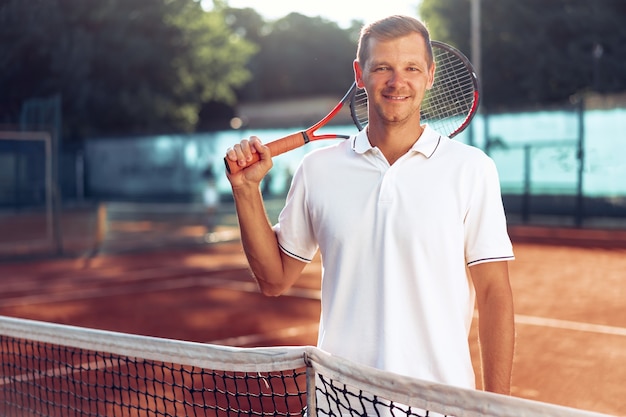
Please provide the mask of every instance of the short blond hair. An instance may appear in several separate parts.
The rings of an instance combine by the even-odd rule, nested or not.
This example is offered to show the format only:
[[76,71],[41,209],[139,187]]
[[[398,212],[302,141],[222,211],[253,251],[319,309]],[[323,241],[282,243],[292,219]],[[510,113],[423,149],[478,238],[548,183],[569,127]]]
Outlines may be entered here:
[[369,57],[369,48],[370,39],[387,40],[391,40],[415,33],[421,35],[425,42],[427,53],[428,64],[431,65],[433,61],[433,55],[429,32],[425,24],[419,20],[409,16],[397,15],[393,15],[371,23],[363,27],[361,31],[357,49],[357,54],[356,59],[363,66]]

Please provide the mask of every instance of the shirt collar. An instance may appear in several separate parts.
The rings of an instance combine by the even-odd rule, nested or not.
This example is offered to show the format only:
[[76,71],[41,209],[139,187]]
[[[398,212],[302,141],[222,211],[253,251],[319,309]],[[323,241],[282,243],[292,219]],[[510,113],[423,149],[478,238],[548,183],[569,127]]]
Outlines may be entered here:
[[[427,125],[426,125],[420,137],[411,148],[411,152],[418,152],[429,158],[434,154],[442,138],[441,135]],[[373,148],[368,139],[367,134],[367,129],[363,128],[353,139],[353,149],[356,153],[363,154],[372,149]]]

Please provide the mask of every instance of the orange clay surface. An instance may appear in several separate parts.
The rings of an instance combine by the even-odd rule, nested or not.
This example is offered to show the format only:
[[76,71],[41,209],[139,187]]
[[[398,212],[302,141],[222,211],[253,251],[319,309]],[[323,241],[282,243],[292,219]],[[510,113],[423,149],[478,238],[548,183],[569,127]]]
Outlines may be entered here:
[[[138,334],[238,346],[315,345],[319,307],[320,264],[318,258],[305,269],[305,273],[289,294],[276,298],[260,296],[248,272],[240,244],[236,238],[229,241],[183,248],[156,248],[137,252],[103,253],[90,257],[52,257],[0,262],[2,289],[0,296],[0,314],[5,315]],[[626,415],[626,398],[623,393],[626,375],[626,249],[610,247],[611,236],[604,236],[604,245],[591,238],[586,245],[580,240],[575,247],[540,237],[541,229],[511,230],[517,259],[509,265],[515,299],[517,339],[513,383],[514,396],[615,415]],[[469,339],[475,359],[478,353],[475,325]]]

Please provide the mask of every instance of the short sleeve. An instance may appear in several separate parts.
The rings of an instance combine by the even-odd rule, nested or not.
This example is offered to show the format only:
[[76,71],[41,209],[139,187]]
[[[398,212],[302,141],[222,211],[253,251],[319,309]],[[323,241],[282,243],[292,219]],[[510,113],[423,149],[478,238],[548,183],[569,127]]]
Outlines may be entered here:
[[473,175],[468,208],[465,219],[465,249],[467,266],[479,263],[514,259],[513,249],[508,233],[505,213],[502,201],[499,178],[495,164],[489,157],[485,156],[480,166]]
[[281,250],[288,255],[304,262],[311,262],[318,249],[318,244],[313,229],[307,205],[306,196],[306,181],[304,172],[304,168],[301,164],[294,174],[291,186],[287,195],[286,202],[284,207],[279,215],[278,222],[274,227]]

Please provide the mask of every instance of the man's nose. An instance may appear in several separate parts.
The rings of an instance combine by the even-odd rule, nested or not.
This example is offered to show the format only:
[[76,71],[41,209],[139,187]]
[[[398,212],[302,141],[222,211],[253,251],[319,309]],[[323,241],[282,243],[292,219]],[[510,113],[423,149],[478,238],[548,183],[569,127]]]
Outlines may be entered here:
[[399,85],[403,84],[405,82],[405,78],[401,72],[395,71],[393,72],[392,72],[387,83],[392,86]]

